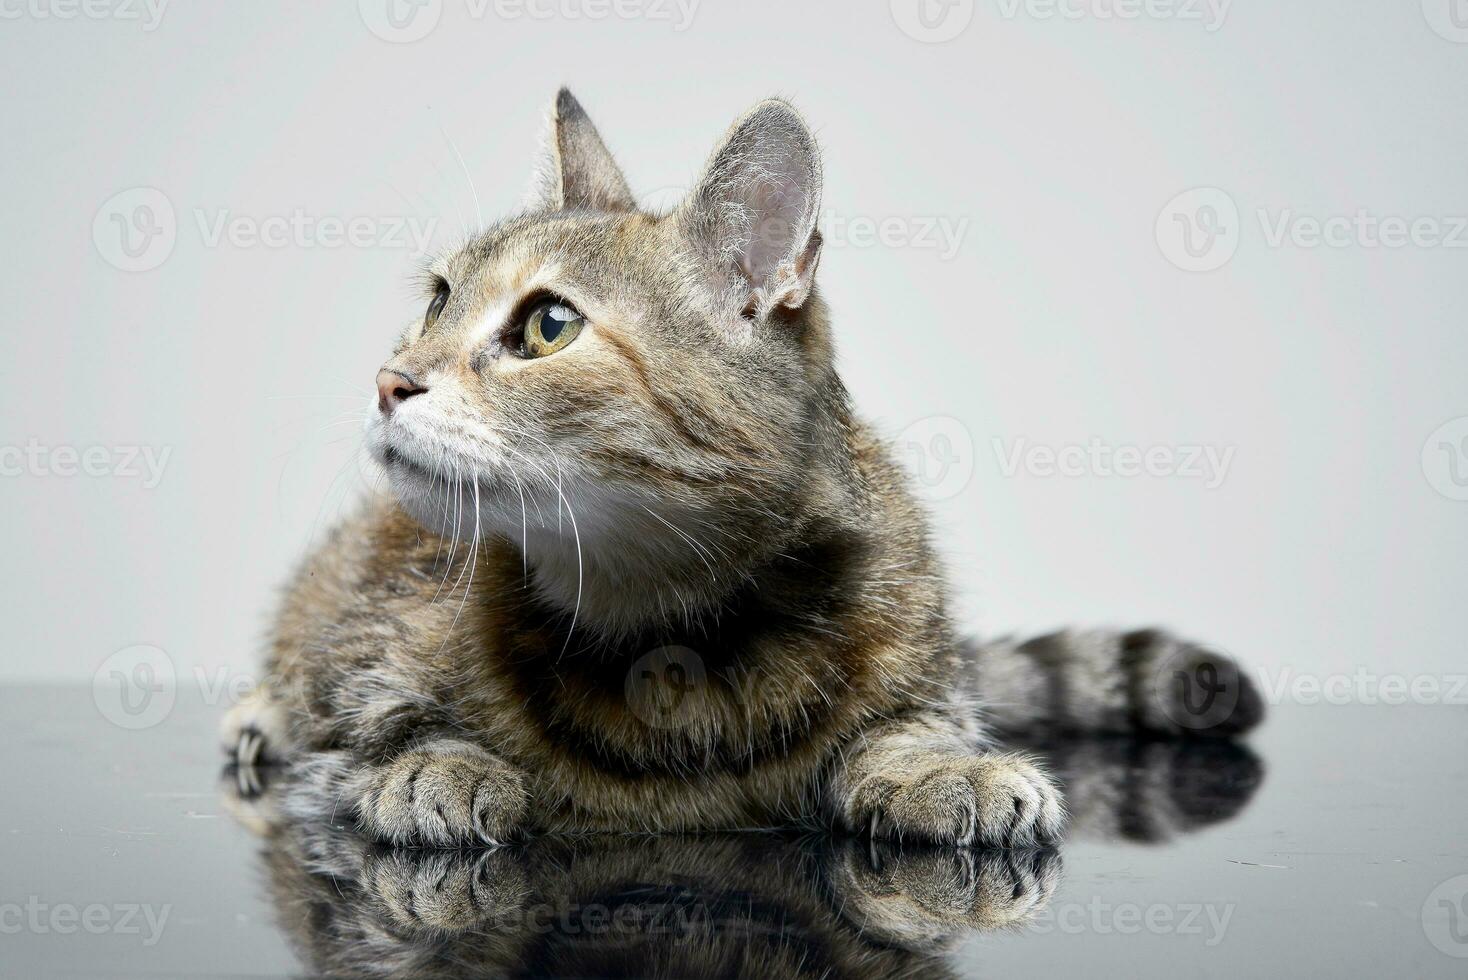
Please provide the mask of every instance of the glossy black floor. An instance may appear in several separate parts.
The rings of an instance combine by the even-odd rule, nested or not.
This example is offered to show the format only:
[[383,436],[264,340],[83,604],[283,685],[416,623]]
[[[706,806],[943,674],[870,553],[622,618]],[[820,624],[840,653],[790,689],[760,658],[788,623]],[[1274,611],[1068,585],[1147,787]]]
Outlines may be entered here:
[[917,976],[1253,977],[1262,976],[1468,976],[1468,713],[1460,707],[1284,707],[1247,744],[1092,742],[1045,747],[1066,784],[1073,817],[1070,839],[1055,851],[1004,853],[871,847],[866,841],[743,836],[540,843],[488,852],[396,852],[362,843],[339,821],[285,822],[273,813],[271,777],[223,772],[211,730],[219,709],[184,697],[157,723],[137,730],[106,720],[86,687],[0,690],[0,740],[5,788],[0,797],[0,971],[4,976],[167,977],[340,975]]

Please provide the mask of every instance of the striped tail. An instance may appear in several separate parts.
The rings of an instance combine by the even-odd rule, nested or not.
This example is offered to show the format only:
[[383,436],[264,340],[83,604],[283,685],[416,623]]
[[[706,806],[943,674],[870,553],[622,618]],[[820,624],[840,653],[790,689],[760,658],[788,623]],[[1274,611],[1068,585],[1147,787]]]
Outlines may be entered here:
[[1264,717],[1264,701],[1255,685],[1233,659],[1155,629],[1126,632],[1100,630],[1064,631],[1021,642],[1009,640],[970,644],[974,691],[983,706],[986,721],[1000,731],[1014,734],[1141,733],[1163,736],[1237,736],[1257,726]]

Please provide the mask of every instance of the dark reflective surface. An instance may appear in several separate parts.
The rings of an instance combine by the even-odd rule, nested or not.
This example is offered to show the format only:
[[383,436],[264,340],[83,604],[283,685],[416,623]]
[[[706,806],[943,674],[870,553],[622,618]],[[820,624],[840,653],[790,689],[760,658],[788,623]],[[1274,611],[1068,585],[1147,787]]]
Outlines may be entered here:
[[184,699],[157,726],[129,731],[106,721],[81,688],[0,692],[7,791],[2,825],[6,872],[0,897],[0,973],[4,975],[750,976],[1191,975],[1464,975],[1468,960],[1468,851],[1463,838],[1468,718],[1455,708],[1283,708],[1249,744],[1111,739],[1033,745],[1063,779],[1073,816],[1069,839],[1058,851],[992,852],[886,846],[859,840],[753,834],[701,837],[546,840],[486,852],[399,851],[361,841],[341,814],[282,819],[290,773],[220,771],[210,731],[218,709]]
[[873,849],[857,841],[791,840],[757,834],[688,838],[605,838],[569,844],[551,841],[478,853],[364,848],[353,836],[326,828],[294,826],[263,854],[281,927],[310,973],[374,976],[812,976],[929,977],[952,970],[942,953],[970,931],[1021,926],[1046,904],[1060,876],[1060,862],[1053,850],[1021,853]]

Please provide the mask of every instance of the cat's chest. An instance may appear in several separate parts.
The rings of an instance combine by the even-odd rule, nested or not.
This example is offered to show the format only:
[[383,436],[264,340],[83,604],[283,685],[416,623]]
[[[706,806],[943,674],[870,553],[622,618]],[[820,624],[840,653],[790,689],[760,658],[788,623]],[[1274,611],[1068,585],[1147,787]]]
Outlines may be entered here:
[[719,634],[660,631],[614,643],[580,643],[555,617],[506,621],[490,635],[495,646],[485,651],[484,670],[499,701],[490,722],[519,755],[624,780],[746,774],[801,749],[823,746],[842,725],[842,703],[831,695],[850,684],[842,662],[793,646],[786,639],[756,627],[731,627]]

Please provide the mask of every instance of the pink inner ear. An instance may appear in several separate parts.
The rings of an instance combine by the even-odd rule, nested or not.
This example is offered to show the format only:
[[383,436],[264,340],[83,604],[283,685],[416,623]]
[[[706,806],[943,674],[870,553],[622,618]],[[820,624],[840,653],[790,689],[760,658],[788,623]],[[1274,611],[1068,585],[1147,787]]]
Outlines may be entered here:
[[797,225],[803,214],[806,203],[798,186],[773,174],[766,174],[750,188],[747,202],[752,218],[749,242],[744,246],[739,263],[743,274],[756,287],[766,285],[782,263],[791,259],[797,246],[794,239],[800,230]]

